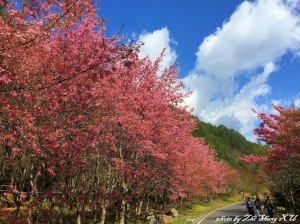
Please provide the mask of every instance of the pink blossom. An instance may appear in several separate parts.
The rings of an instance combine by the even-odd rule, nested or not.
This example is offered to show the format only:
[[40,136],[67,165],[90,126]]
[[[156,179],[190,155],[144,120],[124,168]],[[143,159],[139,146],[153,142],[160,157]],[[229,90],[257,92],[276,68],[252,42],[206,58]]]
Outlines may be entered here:
[[26,199],[27,195],[23,193],[21,193],[20,196],[20,200],[22,204],[25,204],[26,203]]
[[51,168],[47,168],[48,173],[52,176],[55,176],[56,175],[52,169]]

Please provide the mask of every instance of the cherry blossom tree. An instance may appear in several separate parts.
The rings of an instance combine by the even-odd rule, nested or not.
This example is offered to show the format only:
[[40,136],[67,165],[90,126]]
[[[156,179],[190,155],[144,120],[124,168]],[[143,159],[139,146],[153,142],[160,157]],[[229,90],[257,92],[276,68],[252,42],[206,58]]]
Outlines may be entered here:
[[296,214],[297,210],[297,205],[300,202],[297,200],[299,193],[299,159],[300,154],[299,148],[300,144],[299,137],[300,113],[299,109],[293,107],[286,109],[281,106],[277,106],[273,105],[273,106],[277,113],[267,115],[264,113],[257,113],[259,119],[262,121],[259,127],[254,130],[254,132],[258,137],[258,141],[264,141],[271,148],[266,155],[250,155],[243,158],[241,160],[248,163],[260,164],[261,168],[265,171],[265,176],[270,185],[271,191],[277,194],[287,202],[287,206],[292,208]]

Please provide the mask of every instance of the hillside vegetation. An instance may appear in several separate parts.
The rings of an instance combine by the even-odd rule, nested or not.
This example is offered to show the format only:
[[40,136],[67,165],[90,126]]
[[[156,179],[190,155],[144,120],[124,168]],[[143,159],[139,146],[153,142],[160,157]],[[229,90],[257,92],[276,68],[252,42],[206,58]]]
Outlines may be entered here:
[[[200,137],[204,138],[205,144],[209,145],[213,149],[217,152],[217,160],[224,161],[228,164],[235,170],[238,172],[240,177],[237,185],[233,192],[244,192],[250,194],[257,194],[262,195],[269,191],[266,186],[261,183],[257,182],[257,173],[258,171],[257,166],[245,163],[238,159],[247,155],[254,154],[258,154],[263,147],[261,144],[248,141],[244,136],[237,131],[233,129],[228,128],[223,125],[215,126],[209,123],[201,122],[203,121],[197,123],[195,130],[191,133],[195,137]],[[196,117],[193,118],[197,119]]]
[[193,131],[192,135],[195,137],[204,137],[205,143],[211,145],[211,147],[217,151],[218,155],[218,159],[228,162],[231,166],[236,167],[246,166],[243,162],[239,161],[238,158],[244,155],[248,155],[255,152],[255,148],[257,148],[258,144],[250,142],[241,134],[234,129],[230,129],[223,125],[215,126],[209,123],[202,122],[198,122],[196,129]]

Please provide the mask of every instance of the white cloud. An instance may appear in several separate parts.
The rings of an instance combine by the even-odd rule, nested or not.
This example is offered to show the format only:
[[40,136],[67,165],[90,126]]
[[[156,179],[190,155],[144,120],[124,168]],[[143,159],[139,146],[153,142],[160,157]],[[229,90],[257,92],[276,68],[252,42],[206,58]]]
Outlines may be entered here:
[[153,31],[152,33],[144,31],[138,38],[138,42],[142,42],[145,44],[141,47],[139,55],[140,57],[144,57],[148,55],[151,60],[154,61],[160,56],[164,48],[165,48],[165,50],[163,60],[161,63],[161,68],[162,70],[167,67],[171,66],[176,61],[177,55],[175,51],[171,48],[170,44],[177,44],[176,41],[170,38],[170,34],[167,28],[161,28],[163,29]]
[[238,70],[250,70],[255,69],[275,60],[285,53],[289,49],[298,49],[299,30],[296,29],[299,18],[291,13],[291,9],[287,7],[279,0],[261,0],[254,3],[244,1],[232,15],[229,21],[223,24],[223,27],[218,29],[215,33],[207,37],[200,46],[197,55],[197,63],[196,68],[199,70],[205,70],[206,73],[213,74],[219,78],[225,78],[232,77]]
[[300,98],[296,98],[298,99],[295,99],[294,104],[296,108],[300,108]]
[[233,91],[226,91],[226,89],[230,89],[230,84],[225,84],[223,89],[218,97],[214,99],[214,93],[218,93],[218,86],[223,85],[215,81],[217,80],[210,79],[210,76],[202,75],[190,75],[183,79],[183,80],[186,85],[195,89],[194,93],[187,99],[186,103],[190,105],[196,105],[195,110],[195,114],[201,119],[206,122],[209,122],[216,125],[223,124],[228,127],[239,131],[243,134],[248,135],[252,137],[252,132],[256,118],[256,116],[251,109],[255,109],[259,111],[268,109],[271,106],[262,105],[258,105],[255,100],[270,93],[271,89],[266,83],[270,74],[276,69],[273,63],[269,63],[265,67],[262,73],[252,78],[239,92],[240,93],[234,95]]
[[[286,52],[290,51],[296,54],[299,50],[300,30],[298,26],[300,19],[294,12],[299,5],[299,1],[293,0],[284,1],[278,0],[260,0],[253,2],[245,1],[237,8],[228,21],[224,23],[222,27],[217,29],[215,33],[207,37],[201,44],[197,53],[197,59],[195,68],[183,80],[187,89],[195,90],[193,95],[185,102],[195,108],[195,115],[199,116],[203,121],[218,125],[223,124],[229,127],[237,130],[243,134],[250,140],[255,140],[252,131],[258,121],[255,114],[250,110],[253,108],[258,111],[270,112],[272,109],[271,105],[272,99],[268,98],[272,89],[268,83],[268,78],[276,69],[281,58]],[[238,77],[244,77],[248,82],[242,84],[238,81]],[[300,102],[295,100],[295,104]]]

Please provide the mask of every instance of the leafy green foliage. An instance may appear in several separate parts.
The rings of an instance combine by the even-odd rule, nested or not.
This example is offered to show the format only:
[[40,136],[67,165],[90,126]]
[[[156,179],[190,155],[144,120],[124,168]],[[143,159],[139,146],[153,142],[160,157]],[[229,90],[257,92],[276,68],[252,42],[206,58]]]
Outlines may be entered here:
[[4,7],[0,5],[0,17],[3,17],[5,15],[5,11]]
[[195,137],[202,137],[205,139],[205,143],[211,145],[213,149],[217,151],[218,155],[218,159],[223,160],[227,162],[231,165],[235,167],[244,166],[244,164],[237,159],[243,155],[248,155],[254,152],[258,146],[258,144],[250,142],[242,135],[238,132],[233,129],[230,129],[223,125],[215,126],[209,123],[202,122],[198,122],[196,127],[192,134]]

